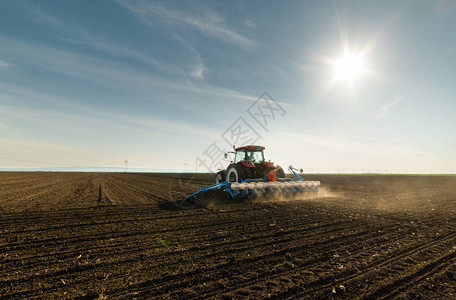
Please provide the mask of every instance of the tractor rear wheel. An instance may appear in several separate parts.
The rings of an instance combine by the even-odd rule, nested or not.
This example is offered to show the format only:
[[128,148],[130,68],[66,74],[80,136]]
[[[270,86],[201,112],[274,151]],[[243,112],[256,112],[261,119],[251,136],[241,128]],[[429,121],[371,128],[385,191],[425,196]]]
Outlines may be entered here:
[[250,170],[246,167],[240,164],[236,164],[228,168],[226,175],[226,180],[229,182],[240,182],[243,180],[250,178],[250,174],[251,174]]

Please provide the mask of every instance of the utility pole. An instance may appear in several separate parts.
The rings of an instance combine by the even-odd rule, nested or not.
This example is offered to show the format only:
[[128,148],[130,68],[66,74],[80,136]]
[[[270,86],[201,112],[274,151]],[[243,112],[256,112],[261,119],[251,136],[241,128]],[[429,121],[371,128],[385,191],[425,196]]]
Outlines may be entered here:
[[128,172],[128,160],[125,160],[124,165],[124,171],[125,173]]

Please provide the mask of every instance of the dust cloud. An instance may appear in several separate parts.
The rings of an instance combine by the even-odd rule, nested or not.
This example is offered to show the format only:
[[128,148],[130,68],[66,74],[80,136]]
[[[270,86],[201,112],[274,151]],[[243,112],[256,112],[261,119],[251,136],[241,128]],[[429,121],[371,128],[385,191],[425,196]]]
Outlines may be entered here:
[[335,198],[342,197],[342,193],[333,191],[329,189],[323,187],[317,192],[310,191],[303,193],[289,195],[285,195],[281,193],[279,193],[266,197],[259,197],[252,200],[254,202],[260,202],[275,201],[279,202],[294,201],[316,200],[326,198]]

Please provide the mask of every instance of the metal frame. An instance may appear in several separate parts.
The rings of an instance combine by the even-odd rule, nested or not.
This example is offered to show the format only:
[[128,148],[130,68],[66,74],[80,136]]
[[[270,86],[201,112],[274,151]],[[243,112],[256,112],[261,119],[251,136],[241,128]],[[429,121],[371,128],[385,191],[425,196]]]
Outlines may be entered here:
[[[232,198],[236,198],[240,196],[245,196],[250,192],[243,190],[238,190],[236,191],[231,189],[231,182],[226,181],[221,183],[206,187],[199,190],[187,196],[182,200],[187,200],[188,198],[197,196],[197,195],[211,190],[223,188]],[[294,175],[295,179],[280,178],[277,180],[282,181],[306,181],[296,172],[301,170],[294,168],[291,164],[288,169]],[[241,181],[241,183],[248,182],[268,182],[267,177],[263,179],[259,178],[255,179],[246,179]]]
[[288,168],[291,173],[295,176],[296,180],[300,181],[304,181],[304,180],[300,175],[296,173],[296,171],[300,171],[299,169],[295,168],[294,168],[291,164]]

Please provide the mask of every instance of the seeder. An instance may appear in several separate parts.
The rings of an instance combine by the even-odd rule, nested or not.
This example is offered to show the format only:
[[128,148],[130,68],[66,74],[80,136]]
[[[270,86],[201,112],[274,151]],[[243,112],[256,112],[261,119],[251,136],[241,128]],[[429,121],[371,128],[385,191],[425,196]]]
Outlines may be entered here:
[[318,193],[320,186],[320,181],[305,181],[297,172],[299,170],[290,165],[288,169],[294,176],[294,178],[276,178],[275,171],[270,172],[264,179],[257,178],[243,179],[238,182],[234,182],[226,181],[218,183],[214,185],[203,188],[185,197],[182,200],[191,202],[198,205],[204,197],[206,193],[217,190],[225,192],[231,199],[236,199],[240,200],[245,199],[249,199],[262,197],[269,198],[280,196],[290,198],[307,193]]

